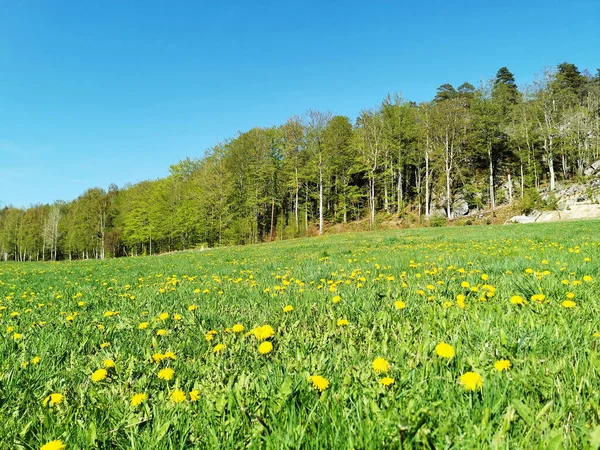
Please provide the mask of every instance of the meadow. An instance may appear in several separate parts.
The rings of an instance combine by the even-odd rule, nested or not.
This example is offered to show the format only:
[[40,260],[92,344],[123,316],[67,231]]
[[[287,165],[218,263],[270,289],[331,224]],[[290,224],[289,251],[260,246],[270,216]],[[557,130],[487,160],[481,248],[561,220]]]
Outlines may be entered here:
[[524,225],[438,228],[348,234],[149,257],[51,263],[0,263],[0,449],[98,449],[267,448],[511,448],[598,448],[600,441],[600,295],[600,221]]

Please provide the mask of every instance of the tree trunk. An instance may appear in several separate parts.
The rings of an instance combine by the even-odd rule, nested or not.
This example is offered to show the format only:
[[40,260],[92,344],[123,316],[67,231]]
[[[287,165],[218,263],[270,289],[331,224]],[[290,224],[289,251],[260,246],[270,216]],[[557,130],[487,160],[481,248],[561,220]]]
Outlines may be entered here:
[[490,203],[492,211],[496,210],[495,209],[495,196],[494,187],[493,166],[492,147],[491,142],[488,145],[489,168],[490,172],[489,174],[490,192]]

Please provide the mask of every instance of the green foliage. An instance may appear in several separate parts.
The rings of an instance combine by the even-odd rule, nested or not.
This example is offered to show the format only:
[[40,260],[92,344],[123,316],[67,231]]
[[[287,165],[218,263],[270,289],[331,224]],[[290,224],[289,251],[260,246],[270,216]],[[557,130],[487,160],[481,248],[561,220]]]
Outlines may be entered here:
[[447,225],[447,218],[441,215],[435,215],[431,217],[430,216],[429,223],[431,227],[442,227]]

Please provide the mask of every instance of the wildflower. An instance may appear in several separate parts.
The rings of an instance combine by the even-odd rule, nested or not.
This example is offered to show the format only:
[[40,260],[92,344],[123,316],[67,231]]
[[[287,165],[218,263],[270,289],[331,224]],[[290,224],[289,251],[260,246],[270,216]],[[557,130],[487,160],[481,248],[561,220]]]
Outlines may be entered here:
[[337,324],[338,328],[339,327],[347,326],[349,323],[350,322],[346,319],[338,319]]
[[600,338],[600,334],[599,332],[595,332],[594,334],[593,332],[593,337]]
[[97,369],[91,376],[91,380],[94,382],[98,382],[102,381],[107,377],[107,373],[106,369]]
[[166,357],[162,354],[160,353],[156,353],[152,355],[152,360],[157,363],[162,361]]
[[540,302],[544,301],[546,297],[545,296],[544,294],[535,294],[531,296],[531,300]]
[[583,277],[583,281],[586,282],[592,282],[593,280],[593,278],[591,276],[587,275]]
[[377,373],[386,373],[390,370],[390,365],[388,361],[383,358],[380,357],[375,359],[372,363],[373,370]]
[[19,340],[22,339],[23,335],[19,333],[14,333],[13,335],[13,339],[15,340]]
[[174,390],[174,391],[170,393],[170,398],[173,403],[178,403],[185,402],[187,398],[185,392],[181,390]]
[[167,351],[162,355],[163,359],[167,359],[176,360],[177,358],[175,353],[171,351]]
[[238,323],[233,326],[231,330],[232,331],[235,333],[239,333],[243,332],[245,328],[244,327],[243,325]]
[[165,336],[167,334],[167,330],[163,329],[159,329],[157,332],[157,335],[160,336]]
[[292,312],[294,308],[290,305],[287,305],[283,307],[283,311],[286,313]]
[[265,326],[258,327],[253,329],[249,334],[252,334],[260,341],[267,339],[273,336],[275,333],[273,329],[270,325],[263,325]]
[[333,297],[332,300],[333,303],[339,303],[341,301],[341,297],[338,295],[337,295]]
[[193,390],[189,393],[190,399],[190,401],[193,402],[197,401],[200,397],[200,394],[198,390]]
[[224,350],[225,350],[226,346],[223,344],[218,344],[213,348],[213,352],[216,353],[220,352]]
[[115,366],[115,362],[111,359],[106,359],[108,360],[104,360],[103,364],[105,368],[114,368]]
[[474,372],[467,372],[459,377],[459,382],[463,387],[467,391],[474,391],[482,388],[483,384],[483,379],[478,373]]
[[449,359],[455,356],[455,351],[453,347],[449,344],[442,342],[438,344],[437,344],[435,348],[435,350],[436,354],[440,357]]
[[467,289],[469,289],[471,286],[469,282],[468,281],[464,281],[461,283],[461,287]]
[[159,320],[165,321],[166,320],[169,318],[169,314],[165,312],[164,312],[159,315]]
[[458,306],[463,309],[465,308],[465,295],[461,294],[459,294],[456,296],[456,300],[457,306]]
[[510,361],[506,359],[497,360],[494,364],[495,369],[499,372],[506,371],[510,369],[512,365]]
[[394,305],[397,310],[401,310],[405,308],[406,306],[405,302],[399,300],[395,302]]
[[110,343],[108,342],[105,342],[101,343],[100,347],[103,349],[109,347],[110,345]]
[[148,328],[149,324],[148,322],[143,322],[138,325],[138,329],[142,330]]
[[309,376],[307,380],[312,383],[313,387],[321,392],[325,391],[329,386],[329,381],[325,378],[321,376],[317,375],[312,375],[314,376]]
[[395,383],[395,381],[393,378],[389,377],[385,377],[380,380],[380,384],[387,387]]
[[59,404],[63,402],[64,398],[64,395],[59,393],[55,393],[48,395],[43,401],[43,405],[45,406],[49,404],[50,406],[54,406]]
[[38,364],[41,360],[42,359],[38,356],[34,356],[36,357],[32,358],[31,363],[34,365]]
[[163,380],[168,381],[172,380],[174,376],[174,370],[171,368],[164,368],[158,372],[158,378]]
[[[197,309],[197,305],[196,305],[193,304],[188,306],[188,311],[193,311]],[[201,290],[197,289],[193,292],[195,293],[199,293],[200,291]],[[196,292],[197,291],[199,292]]]
[[173,315],[173,319],[176,321],[178,321],[182,320],[182,316],[179,314],[177,313]]
[[561,303],[561,305],[562,307],[567,308],[572,308],[576,306],[576,304],[574,301],[570,300],[566,300]]
[[66,446],[61,440],[54,440],[47,443],[40,447],[40,450],[63,450],[67,447]]
[[510,303],[513,304],[520,305],[525,304],[527,303],[525,299],[522,297],[518,295],[515,295],[510,298]]
[[135,406],[134,407],[139,405],[147,399],[147,394],[143,393],[139,393],[132,396],[130,402],[131,406]]
[[265,341],[261,343],[258,348],[259,353],[264,354],[262,355],[267,354],[271,352],[273,348],[273,344],[269,341]]
[[209,342],[213,340],[215,334],[216,336],[217,332],[216,330],[210,330],[206,333],[205,338]]
[[575,296],[576,295],[572,292],[567,292],[566,294],[566,298],[570,300],[572,300]]

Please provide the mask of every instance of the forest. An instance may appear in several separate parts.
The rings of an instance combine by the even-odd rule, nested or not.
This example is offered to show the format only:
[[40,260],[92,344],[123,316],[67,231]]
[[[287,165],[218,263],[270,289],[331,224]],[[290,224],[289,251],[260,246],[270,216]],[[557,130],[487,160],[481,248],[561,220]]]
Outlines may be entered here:
[[450,219],[472,212],[517,203],[542,187],[554,192],[560,182],[585,180],[587,167],[600,158],[600,69],[594,74],[565,62],[536,76],[532,83],[518,86],[513,74],[503,66],[490,81],[476,87],[466,82],[455,88],[450,83],[439,86],[433,100],[417,104],[397,94],[386,96],[376,108],[362,110],[355,119],[313,109],[278,126],[251,129],[216,145],[197,158],[188,158],[171,166],[168,177],[120,187],[91,188],[73,201],[33,205],[27,208],[7,206],[0,210],[0,259],[8,261],[83,259],[152,254],[192,248],[245,244],[321,234],[333,225],[357,222],[368,228],[393,217],[407,224],[426,224],[432,217]]

